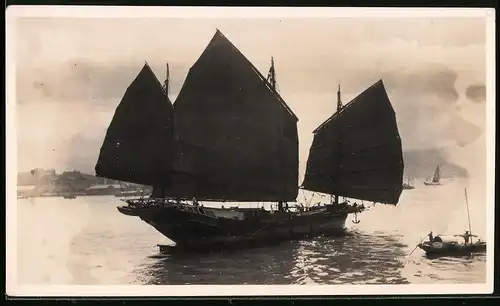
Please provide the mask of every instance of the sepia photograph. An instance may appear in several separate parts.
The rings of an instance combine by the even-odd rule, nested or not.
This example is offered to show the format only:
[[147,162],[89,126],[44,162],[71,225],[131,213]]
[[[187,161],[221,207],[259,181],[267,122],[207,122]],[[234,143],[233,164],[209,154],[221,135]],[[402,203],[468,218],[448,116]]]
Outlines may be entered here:
[[6,144],[6,220],[7,294],[13,296],[158,296],[408,294],[492,293],[493,289],[494,224],[495,84],[495,9],[300,8],[11,6],[6,12]]

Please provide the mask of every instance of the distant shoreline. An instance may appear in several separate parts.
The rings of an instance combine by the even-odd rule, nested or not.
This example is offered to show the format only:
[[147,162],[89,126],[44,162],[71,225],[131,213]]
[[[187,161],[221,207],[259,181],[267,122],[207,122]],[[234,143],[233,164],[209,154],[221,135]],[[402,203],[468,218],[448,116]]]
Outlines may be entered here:
[[[26,196],[18,196],[17,200],[18,199],[40,198],[56,198],[68,196],[85,197],[94,197],[103,196],[120,198],[133,197],[140,197],[142,196],[140,195],[131,195],[111,194],[52,194],[50,195],[46,195]],[[149,194],[145,194],[141,197],[148,197],[151,195]]]

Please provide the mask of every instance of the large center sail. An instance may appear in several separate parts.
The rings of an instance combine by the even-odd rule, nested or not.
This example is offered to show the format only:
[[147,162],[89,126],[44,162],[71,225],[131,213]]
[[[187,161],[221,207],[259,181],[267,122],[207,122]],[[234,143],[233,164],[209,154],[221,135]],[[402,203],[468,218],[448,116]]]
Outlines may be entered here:
[[161,84],[147,63],[127,89],[115,112],[106,134],[95,169],[97,176],[134,183],[153,186],[167,186],[170,181],[172,158],[172,122],[173,105],[165,94]]
[[246,201],[250,202],[281,201],[294,201],[298,193],[298,151],[297,118],[279,95],[259,72],[218,29],[212,39],[200,57],[192,67],[174,104],[174,125],[176,144],[174,164],[175,179],[171,191],[172,196],[218,201]]
[[306,172],[302,187],[307,190],[363,200],[397,205],[402,191],[403,172],[404,168],[401,142],[395,114],[382,81],[380,80],[360,94],[317,128],[314,132],[314,137],[306,167]]

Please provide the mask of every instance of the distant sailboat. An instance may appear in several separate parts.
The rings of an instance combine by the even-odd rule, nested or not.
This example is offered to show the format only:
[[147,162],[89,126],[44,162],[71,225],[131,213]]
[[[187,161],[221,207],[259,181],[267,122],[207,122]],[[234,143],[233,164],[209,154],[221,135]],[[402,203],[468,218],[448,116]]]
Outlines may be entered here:
[[424,184],[430,186],[432,186],[441,185],[440,180],[440,169],[439,164],[435,169],[433,177],[431,181],[425,181]]
[[411,185],[410,175],[409,177],[408,175],[407,183],[403,183],[403,189],[406,190],[411,190],[415,188],[415,187]]

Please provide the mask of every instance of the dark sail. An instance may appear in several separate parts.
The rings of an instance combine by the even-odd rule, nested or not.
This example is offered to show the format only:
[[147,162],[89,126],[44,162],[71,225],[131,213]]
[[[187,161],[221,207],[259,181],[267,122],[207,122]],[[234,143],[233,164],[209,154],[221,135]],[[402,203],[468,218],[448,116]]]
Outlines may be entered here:
[[127,89],[115,112],[106,134],[95,169],[97,176],[140,184],[155,186],[164,186],[169,184],[170,178],[172,158],[172,146],[173,138],[171,121],[173,110],[172,104],[164,92],[162,86],[149,66],[145,64],[139,74]]
[[390,102],[382,80],[380,80],[362,93],[345,106],[341,111],[336,113],[314,131],[314,137],[307,163],[305,178],[302,185],[303,189],[346,197],[389,204],[397,204],[402,191],[403,173],[404,168],[401,141],[398,130],[395,113]]
[[440,169],[439,165],[438,165],[435,170],[433,177],[432,182],[437,183],[440,181]]
[[175,179],[171,194],[178,197],[225,201],[294,201],[298,193],[298,151],[297,118],[282,99],[258,71],[218,29],[214,36],[198,60],[191,68],[174,105],[174,126],[176,142],[176,150],[174,162]]

